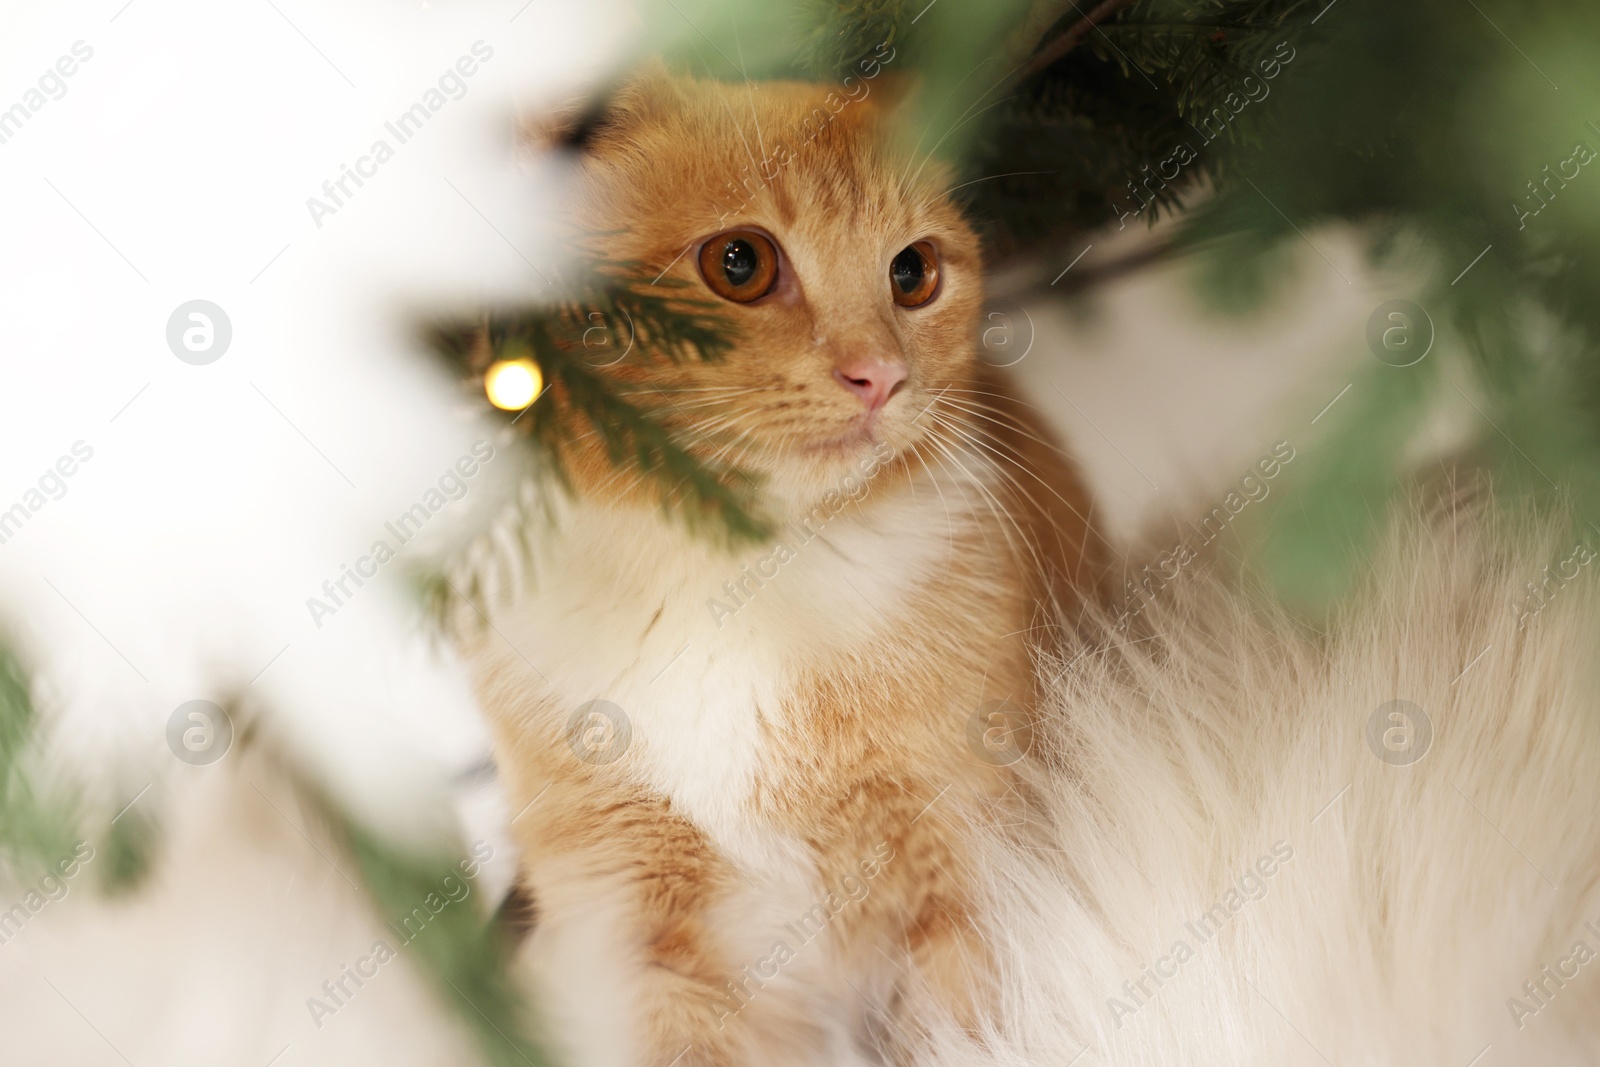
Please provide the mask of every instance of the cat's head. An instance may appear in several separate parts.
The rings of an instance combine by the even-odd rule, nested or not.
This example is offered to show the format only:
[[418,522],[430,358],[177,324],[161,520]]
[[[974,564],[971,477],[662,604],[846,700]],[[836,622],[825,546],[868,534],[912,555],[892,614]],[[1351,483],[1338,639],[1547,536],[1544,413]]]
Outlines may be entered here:
[[707,302],[736,330],[732,350],[719,362],[624,361],[608,371],[647,385],[660,413],[701,453],[763,475],[768,497],[781,509],[809,507],[853,472],[899,470],[934,428],[928,409],[941,390],[972,382],[977,367],[975,337],[982,295],[979,242],[946,193],[948,178],[935,164],[897,152],[888,128],[888,79],[854,78],[841,85],[693,81],[653,70],[638,77],[614,96],[598,121],[582,132],[583,185],[577,221],[598,257],[682,283],[674,292]]

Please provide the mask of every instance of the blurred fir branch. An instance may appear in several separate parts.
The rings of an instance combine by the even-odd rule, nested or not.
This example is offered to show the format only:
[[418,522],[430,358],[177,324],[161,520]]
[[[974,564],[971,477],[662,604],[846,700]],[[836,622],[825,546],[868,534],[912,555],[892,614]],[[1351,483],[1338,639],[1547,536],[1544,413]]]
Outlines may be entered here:
[[19,882],[31,881],[39,870],[48,869],[52,863],[73,851],[77,814],[58,797],[47,796],[34,780],[29,767],[37,723],[23,666],[8,648],[0,645],[0,872]]
[[[549,1067],[554,1062],[530,1033],[530,1008],[510,975],[511,952],[495,921],[465,895],[434,910],[424,902],[445,895],[444,880],[448,875],[465,885],[458,855],[434,849],[420,851],[373,830],[309,780],[301,778],[296,788],[325,829],[356,864],[358,876],[369,894],[376,917],[385,924],[385,939],[426,978],[434,993],[456,1015],[490,1067]],[[416,929],[405,924],[419,908],[428,916]]]
[[684,283],[672,278],[646,282],[635,264],[610,264],[565,287],[565,298],[551,305],[491,312],[480,321],[438,325],[431,330],[433,347],[460,375],[479,386],[490,367],[503,360],[529,360],[539,368],[546,389],[527,409],[505,415],[508,423],[522,433],[557,483],[571,492],[568,468],[571,443],[584,437],[596,437],[614,467],[632,470],[654,483],[663,508],[692,527],[735,544],[765,538],[770,525],[759,515],[756,478],[730,464],[696,455],[690,420],[677,418],[670,398],[651,384],[651,364],[724,358],[733,341],[711,303],[684,294]]
[[116,896],[130,894],[139,889],[153,871],[162,841],[163,824],[142,806],[134,805],[126,808],[111,821],[98,845],[96,863],[99,888],[108,895]]
[[[291,764],[287,769],[295,790],[322,828],[354,861],[357,875],[370,897],[375,917],[386,926],[385,934],[421,974],[474,1040],[485,1063],[497,1067],[548,1067],[553,1062],[529,1033],[530,1010],[509,974],[510,951],[495,921],[463,897],[434,912],[420,931],[396,933],[396,924],[440,891],[443,875],[460,875],[456,856],[437,847],[423,851],[379,833],[343,807],[302,770]],[[35,781],[38,721],[30,698],[26,671],[17,657],[0,644],[0,889],[31,885],[62,858],[71,856],[83,833],[82,806],[61,789],[47,795]],[[162,821],[129,805],[94,840],[93,866],[101,892],[112,895],[133,891],[152,868]]]

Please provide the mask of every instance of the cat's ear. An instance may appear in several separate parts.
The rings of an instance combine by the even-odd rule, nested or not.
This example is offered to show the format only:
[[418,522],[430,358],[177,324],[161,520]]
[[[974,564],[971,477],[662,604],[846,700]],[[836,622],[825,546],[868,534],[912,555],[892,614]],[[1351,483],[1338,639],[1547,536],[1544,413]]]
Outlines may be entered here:
[[679,87],[663,62],[651,58],[625,77],[608,83],[582,98],[522,123],[523,137],[538,150],[580,153],[591,151],[604,135],[629,129],[640,123],[658,118],[679,101]]
[[611,110],[618,125],[625,127],[641,122],[657,121],[670,112],[680,109],[684,103],[681,91],[682,80],[672,74],[667,65],[659,57],[652,57],[639,64],[616,90],[611,99]]
[[551,110],[523,117],[519,124],[519,140],[535,152],[563,152],[580,153],[589,150],[606,120],[606,105],[610,95],[609,91],[570,101]]

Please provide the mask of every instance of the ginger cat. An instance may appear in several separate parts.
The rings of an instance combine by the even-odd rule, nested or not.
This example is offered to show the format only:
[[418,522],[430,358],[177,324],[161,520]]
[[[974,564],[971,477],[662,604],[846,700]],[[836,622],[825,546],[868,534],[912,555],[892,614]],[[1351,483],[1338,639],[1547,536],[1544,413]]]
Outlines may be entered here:
[[775,539],[734,553],[662,515],[653,487],[612,468],[597,442],[581,442],[565,456],[579,490],[538,542],[529,587],[468,649],[492,728],[537,925],[523,950],[556,1050],[574,1066],[703,1067],[906,1062],[926,997],[976,1032],[986,1016],[992,961],[973,932],[964,840],[975,820],[1026,829],[1034,680],[1031,653],[1096,578],[1102,551],[1077,474],[996,373],[976,358],[983,281],[979,245],[934,166],[891,150],[881,97],[801,84],[725,84],[679,79],[654,70],[619,91],[585,142],[577,224],[593,252],[686,282],[738,329],[733,353],[722,362],[626,360],[610,370],[658,389],[667,418],[702,451],[763,475]]

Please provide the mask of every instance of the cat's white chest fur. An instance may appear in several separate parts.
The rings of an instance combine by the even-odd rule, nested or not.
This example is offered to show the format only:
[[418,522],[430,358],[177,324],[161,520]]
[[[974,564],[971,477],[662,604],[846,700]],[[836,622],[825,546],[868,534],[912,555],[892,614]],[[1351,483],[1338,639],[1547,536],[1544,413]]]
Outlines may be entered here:
[[733,555],[656,516],[576,505],[542,544],[532,589],[499,628],[541,674],[555,714],[568,717],[589,701],[607,700],[626,716],[628,770],[706,833],[729,858],[749,870],[782,868],[803,859],[755,818],[751,801],[764,755],[779,730],[796,680],[807,664],[849,645],[862,645],[903,613],[908,596],[948,559],[952,528],[965,512],[947,486],[943,500],[926,484],[919,493],[903,488],[871,501],[870,511],[848,506],[817,521],[785,527],[779,545]]

